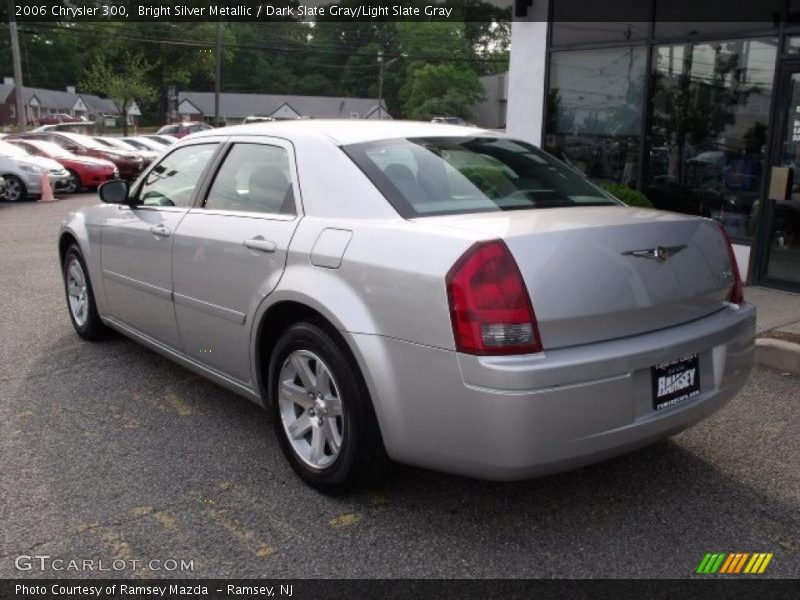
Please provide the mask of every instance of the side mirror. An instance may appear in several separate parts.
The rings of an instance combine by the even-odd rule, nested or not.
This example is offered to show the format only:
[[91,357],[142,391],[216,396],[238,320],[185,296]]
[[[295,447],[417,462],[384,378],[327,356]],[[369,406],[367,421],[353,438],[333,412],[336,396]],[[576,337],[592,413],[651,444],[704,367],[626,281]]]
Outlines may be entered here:
[[129,204],[128,191],[129,193],[129,187],[126,181],[118,179],[113,179],[101,184],[98,188],[98,194],[102,202],[110,204]]

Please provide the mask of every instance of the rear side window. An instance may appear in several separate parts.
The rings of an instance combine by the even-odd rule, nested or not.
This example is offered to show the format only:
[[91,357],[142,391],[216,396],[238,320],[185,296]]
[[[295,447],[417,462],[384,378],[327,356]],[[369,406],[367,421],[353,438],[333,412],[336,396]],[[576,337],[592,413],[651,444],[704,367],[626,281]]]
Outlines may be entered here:
[[210,189],[204,206],[208,209],[294,215],[296,211],[291,177],[290,162],[287,150],[283,147],[263,144],[241,143],[233,145],[220,168]]
[[342,148],[371,180],[401,215],[407,218],[438,215],[589,205],[618,205],[617,201],[564,164],[529,144],[504,138],[476,137],[422,138],[387,140],[346,146]]
[[217,148],[218,144],[214,143],[187,146],[177,149],[169,154],[148,173],[140,189],[138,196],[139,202],[145,206],[162,206],[191,207],[194,190],[203,174],[205,168]]

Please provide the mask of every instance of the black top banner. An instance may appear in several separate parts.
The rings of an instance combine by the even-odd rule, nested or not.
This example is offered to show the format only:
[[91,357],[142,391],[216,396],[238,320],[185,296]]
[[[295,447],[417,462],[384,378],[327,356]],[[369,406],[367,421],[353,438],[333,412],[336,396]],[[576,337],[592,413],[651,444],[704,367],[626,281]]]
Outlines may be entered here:
[[424,21],[457,22],[530,21],[573,22],[741,22],[777,25],[781,22],[800,23],[800,0],[466,0],[272,0],[268,1],[246,0],[12,0],[0,2],[0,18],[8,20],[8,10],[18,22],[58,21],[63,22],[134,21],[149,22],[214,21],[263,21]]
[[511,19],[513,0],[274,0],[267,2],[251,0],[71,0],[16,0],[13,4],[14,16],[19,22],[52,21],[165,21],[265,21],[368,21],[372,20],[395,21],[486,21]]

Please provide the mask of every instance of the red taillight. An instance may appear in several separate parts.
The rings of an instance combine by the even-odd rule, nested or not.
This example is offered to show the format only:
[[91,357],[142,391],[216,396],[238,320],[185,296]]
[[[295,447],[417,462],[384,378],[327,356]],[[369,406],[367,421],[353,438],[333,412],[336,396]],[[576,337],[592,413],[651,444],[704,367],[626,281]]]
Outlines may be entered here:
[[743,286],[731,240],[726,230],[722,224],[718,222],[718,226],[724,238],[726,244],[733,277],[733,286],[729,295],[728,301],[734,304],[740,304],[744,301]]
[[541,352],[542,347],[535,316],[527,289],[517,265],[505,243],[499,239],[475,244],[460,258],[447,274],[446,283],[451,317],[457,351],[478,355],[519,354]]

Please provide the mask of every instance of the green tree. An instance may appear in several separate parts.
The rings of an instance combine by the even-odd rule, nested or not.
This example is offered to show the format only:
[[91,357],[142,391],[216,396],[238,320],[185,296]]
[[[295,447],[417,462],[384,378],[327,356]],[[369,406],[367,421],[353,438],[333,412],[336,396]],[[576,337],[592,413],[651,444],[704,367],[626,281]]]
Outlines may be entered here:
[[123,118],[123,132],[125,136],[128,132],[127,123],[128,113],[134,102],[147,102],[155,98],[157,90],[149,81],[148,77],[149,67],[140,55],[130,54],[122,62],[112,66],[102,55],[98,57],[87,72],[82,83],[82,88],[105,96],[113,101]]
[[479,79],[475,72],[468,68],[449,64],[427,64],[413,69],[409,75],[403,91],[405,114],[412,118],[427,119],[439,115],[469,118],[474,104],[484,98],[484,91]]

